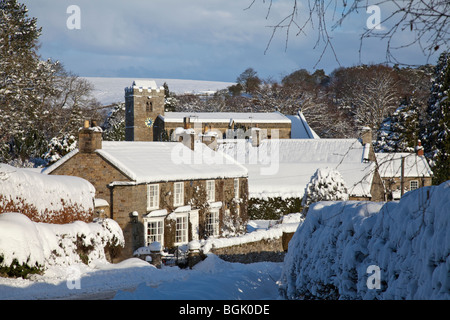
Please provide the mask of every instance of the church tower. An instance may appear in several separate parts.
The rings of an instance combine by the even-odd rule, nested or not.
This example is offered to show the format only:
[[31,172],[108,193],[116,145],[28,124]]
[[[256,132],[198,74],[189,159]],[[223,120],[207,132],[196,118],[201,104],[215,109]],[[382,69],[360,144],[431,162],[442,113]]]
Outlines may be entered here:
[[125,141],[154,141],[155,134],[156,130],[154,126],[157,115],[164,115],[164,103],[165,99],[163,87],[158,88],[155,81],[151,80],[135,80],[131,87],[125,88]]

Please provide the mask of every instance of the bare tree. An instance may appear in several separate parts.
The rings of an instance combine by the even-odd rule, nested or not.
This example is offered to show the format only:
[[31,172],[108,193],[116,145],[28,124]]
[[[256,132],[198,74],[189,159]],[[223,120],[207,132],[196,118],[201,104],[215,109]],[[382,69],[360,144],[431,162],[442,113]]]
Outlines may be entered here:
[[[388,27],[384,30],[369,28],[362,32],[360,39],[360,56],[364,38],[374,37],[386,40],[386,63],[392,62],[402,64],[393,54],[393,50],[405,48],[417,44],[421,47],[423,53],[429,57],[441,47],[448,47],[450,32],[450,1],[446,0],[379,0],[375,1],[361,0],[293,0],[291,9],[281,21],[271,27],[272,33],[266,49],[269,47],[277,32],[282,31],[286,32],[286,48],[292,32],[296,35],[307,34],[309,28],[315,28],[317,35],[317,39],[314,49],[322,43],[323,49],[317,64],[327,50],[331,50],[339,64],[339,61],[332,40],[331,33],[335,28],[341,26],[348,17],[360,11],[365,12],[370,4],[386,8],[383,12],[390,11],[379,23]],[[396,46],[394,41],[405,29],[414,33],[414,40],[400,46]],[[263,4],[268,6],[266,18],[269,18],[274,0],[262,0]],[[302,4],[307,10],[306,16],[300,15],[299,8]],[[252,0],[247,10],[254,6],[257,0]]]
[[359,86],[360,90],[359,94],[355,95],[354,103],[356,104],[355,113],[355,118],[358,124],[362,126],[368,126],[372,128],[373,132],[377,130],[382,122],[389,114],[393,112],[398,104],[398,95],[395,89],[395,83],[392,77],[389,74],[381,73],[363,83]]
[[340,109],[348,113],[353,120],[354,129],[360,126],[368,126],[372,128],[373,132],[377,130],[384,119],[394,111],[401,101],[402,93],[400,89],[400,81],[397,72],[392,68],[382,65],[364,65],[348,68],[339,68],[332,73],[332,77],[329,95],[333,103]]

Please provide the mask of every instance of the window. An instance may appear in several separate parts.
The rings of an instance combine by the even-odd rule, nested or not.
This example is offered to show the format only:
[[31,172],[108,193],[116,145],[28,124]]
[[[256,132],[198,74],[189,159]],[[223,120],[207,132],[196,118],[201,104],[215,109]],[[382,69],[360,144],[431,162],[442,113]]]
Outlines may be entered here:
[[164,233],[164,221],[163,219],[160,219],[156,220],[151,220],[146,223],[146,246],[148,246],[152,243],[156,241],[160,243],[162,247],[163,245]]
[[212,202],[216,201],[215,200],[215,181],[213,180],[208,180],[207,182],[206,180],[206,185],[207,201]]
[[239,179],[234,179],[234,194],[236,199],[240,198],[239,197]]
[[208,236],[218,236],[219,234],[219,211],[217,210],[213,210],[215,211],[211,211],[209,215],[207,216],[206,227],[206,231]]
[[159,209],[159,185],[157,184],[153,184],[155,185],[148,185],[147,188],[147,210]]
[[146,112],[151,112],[153,111],[153,107],[152,102],[148,101],[146,103]]
[[184,184],[183,182],[179,182],[174,184],[174,206],[183,206],[184,204]]
[[176,221],[176,235],[175,240],[176,244],[188,243],[188,216],[186,215],[180,215],[182,216],[177,216]]
[[418,182],[417,180],[413,180],[411,181],[410,182],[410,191],[415,190],[419,188]]

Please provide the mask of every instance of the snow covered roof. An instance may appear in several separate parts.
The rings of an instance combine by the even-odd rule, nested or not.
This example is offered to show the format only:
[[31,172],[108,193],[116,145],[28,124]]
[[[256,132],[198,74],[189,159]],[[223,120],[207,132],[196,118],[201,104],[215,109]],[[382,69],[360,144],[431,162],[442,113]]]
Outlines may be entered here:
[[320,137],[311,129],[306,120],[302,112],[300,110],[297,115],[286,115],[286,117],[290,119],[291,123],[291,138],[294,139],[319,139]]
[[271,197],[302,197],[306,186],[317,169],[327,167],[337,169],[341,174],[349,191],[349,195],[358,196],[371,196],[370,192],[375,164],[371,162],[363,163],[364,146],[356,139],[281,139],[279,140],[264,140],[259,147],[252,147],[250,142],[226,143],[219,146],[219,150],[235,158],[248,169],[249,179],[249,188],[250,196],[258,198]]
[[376,153],[376,156],[379,167],[379,172],[382,177],[401,177],[401,159],[404,158],[404,177],[431,177],[433,173],[430,168],[425,157],[423,156],[419,156],[415,153]]
[[[226,155],[219,152],[215,152],[200,142],[195,143],[195,151],[193,151],[182,144],[178,142],[165,142],[103,141],[102,148],[95,151],[130,179],[130,181],[116,181],[112,184],[147,183],[165,181],[174,181],[200,179],[208,179],[242,177],[246,177],[248,173],[246,168],[235,161]],[[45,170],[44,173],[50,173],[67,160],[79,151],[75,150]]]
[[226,112],[165,112],[165,114],[159,116],[166,122],[173,122],[182,123],[185,117],[189,117],[191,122],[221,122],[229,124],[233,121],[239,123],[274,123],[272,122],[281,123],[291,123],[291,120],[284,115],[278,112],[264,113]]
[[132,84],[132,86],[140,89],[158,89],[156,82],[153,80],[134,80]]

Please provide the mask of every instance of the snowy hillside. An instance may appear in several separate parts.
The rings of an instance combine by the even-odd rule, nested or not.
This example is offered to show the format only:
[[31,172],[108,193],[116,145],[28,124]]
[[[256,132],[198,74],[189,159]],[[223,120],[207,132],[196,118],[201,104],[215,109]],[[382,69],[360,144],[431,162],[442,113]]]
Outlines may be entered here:
[[[104,105],[110,104],[116,102],[124,102],[124,89],[132,85],[133,81],[138,79],[132,78],[114,78],[92,77],[86,77],[84,78],[94,85],[94,97]],[[197,94],[214,92],[228,87],[234,84],[230,82],[208,81],[173,79],[153,79],[159,88],[166,82],[168,85],[170,91],[177,94],[188,93],[193,93]]]
[[285,297],[291,299],[393,299],[450,299],[450,180],[438,186],[426,187],[409,192],[398,202],[379,203],[371,202],[319,202],[312,205],[303,224],[299,228],[290,242],[281,280]]

